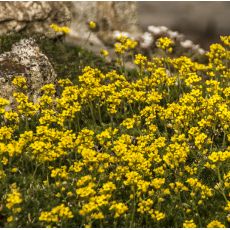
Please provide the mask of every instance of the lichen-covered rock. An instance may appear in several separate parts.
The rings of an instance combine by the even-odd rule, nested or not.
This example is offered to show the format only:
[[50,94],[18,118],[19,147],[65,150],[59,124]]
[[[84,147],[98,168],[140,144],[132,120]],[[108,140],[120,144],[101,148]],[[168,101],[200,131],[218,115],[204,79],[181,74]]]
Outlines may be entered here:
[[45,84],[52,83],[56,83],[56,74],[51,64],[48,59],[40,50],[37,44],[33,39],[23,39],[12,46],[12,50],[10,52],[6,52],[0,55],[0,97],[8,99],[12,102],[12,97],[14,89],[14,86],[12,85],[12,81],[15,76],[22,76],[26,77],[28,84],[29,91],[29,95],[33,101],[36,101],[39,95],[40,88]]
[[14,32],[26,31],[30,33],[41,33],[49,37],[55,37],[58,35],[49,27],[51,23],[55,23],[61,26],[69,26],[71,21],[71,12],[69,9],[69,4],[64,2],[46,2],[41,1],[37,2],[0,2],[0,36],[7,33]]
[[[113,41],[113,33],[115,30],[128,32],[132,34],[137,34],[140,30],[137,24],[137,17],[136,2],[115,2],[111,1],[97,2],[86,2],[82,1],[70,2],[42,2],[44,1],[36,2],[13,2],[7,1],[5,2],[0,2],[0,35],[6,34],[12,32],[28,32],[29,34],[36,33],[41,33],[48,37],[53,38],[63,34],[53,31],[50,27],[51,24],[56,24],[59,26],[66,26],[71,28],[71,32],[68,37],[70,42],[82,45],[84,47],[87,40],[87,47],[92,44],[101,48],[105,45],[111,44]],[[92,20],[96,22],[97,26],[97,32],[89,34],[90,30],[87,23]]]

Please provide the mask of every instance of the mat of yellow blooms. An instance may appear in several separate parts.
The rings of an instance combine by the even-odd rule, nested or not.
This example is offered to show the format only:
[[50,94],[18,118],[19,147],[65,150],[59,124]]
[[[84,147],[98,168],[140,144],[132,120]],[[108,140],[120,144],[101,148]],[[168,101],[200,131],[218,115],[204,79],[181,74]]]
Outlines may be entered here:
[[[170,56],[173,51],[173,41],[167,38],[160,38],[156,45],[166,54],[162,57],[147,58],[141,54],[136,55],[133,62],[136,66],[136,72],[131,75],[114,70],[104,72],[86,65],[81,75],[76,77],[78,83],[74,84],[68,79],[59,80],[57,85],[49,84],[41,87],[41,96],[37,102],[32,102],[28,97],[26,79],[22,76],[15,76],[13,83],[15,87],[12,109],[6,109],[10,101],[0,98],[0,227],[186,227],[190,228],[201,227],[230,227],[230,58],[230,36],[222,36],[219,44],[212,44],[206,54],[207,62],[199,63],[185,56],[177,57]],[[128,37],[120,37],[115,45],[115,51],[121,55],[132,50],[137,43]]]

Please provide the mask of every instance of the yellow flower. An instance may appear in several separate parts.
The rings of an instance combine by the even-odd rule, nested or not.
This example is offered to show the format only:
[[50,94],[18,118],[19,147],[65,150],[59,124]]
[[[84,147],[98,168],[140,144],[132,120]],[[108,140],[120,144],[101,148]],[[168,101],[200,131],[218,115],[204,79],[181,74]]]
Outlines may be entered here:
[[221,41],[225,44],[223,45],[230,46],[230,36],[220,36]]
[[58,32],[66,34],[70,33],[70,28],[69,28],[65,26],[59,26],[56,24],[51,24],[50,27],[51,28],[56,32]]
[[143,67],[146,63],[147,61],[147,57],[141,54],[139,54],[135,55],[135,57],[134,64],[139,65]]
[[194,220],[192,219],[190,220],[185,220],[185,222],[183,224],[183,228],[196,228],[197,226],[194,222]]
[[114,210],[115,212],[114,218],[118,218],[119,217],[123,214],[128,210],[128,208],[125,204],[121,203],[114,203],[110,208],[110,210]]
[[127,118],[120,124],[123,126],[127,128],[128,129],[134,128],[133,127],[135,123],[135,119],[133,118]]
[[7,165],[9,161],[6,157],[3,157],[3,159],[1,161],[3,165]]
[[50,212],[46,212],[42,211],[39,217],[39,221],[50,222],[58,222],[60,217],[61,220],[68,219],[72,219],[74,217],[72,212],[69,207],[67,207],[63,204],[62,204],[53,208]]
[[51,173],[51,177],[56,178],[54,177],[59,177],[63,179],[67,179],[68,177],[67,167],[65,166],[61,166],[61,168],[58,168],[52,169]]
[[81,197],[83,197],[81,198],[92,196],[96,194],[94,193],[96,193],[94,189],[95,185],[94,183],[90,183],[85,187],[76,189],[76,194]]
[[9,216],[8,218],[7,216],[7,222],[9,222],[9,223],[13,221],[14,220],[13,216]]
[[16,86],[18,86],[18,87],[23,89],[27,89],[27,84],[26,86],[27,80],[25,77],[21,76],[17,76],[13,79],[12,83]]
[[152,208],[153,204],[153,200],[149,199],[145,200],[140,200],[139,204],[138,202],[138,207],[137,211],[141,213],[142,214],[144,214],[150,212],[150,211]]
[[17,169],[19,168],[15,167],[11,169],[11,172],[15,173],[19,170]]
[[40,90],[46,95],[54,95],[56,91],[55,89],[55,85],[53,84],[47,84],[43,86]]
[[106,57],[110,54],[109,53],[107,50],[103,49],[102,48],[100,52],[102,56]]
[[225,225],[224,225],[220,222],[218,220],[214,220],[210,222],[207,226],[207,228],[225,228]]
[[165,218],[167,216],[165,214],[157,210],[155,210],[151,215],[151,216],[154,220],[159,221]]
[[19,193],[19,189],[16,186],[16,184],[12,184],[11,187],[10,193],[7,194],[7,200],[6,198],[7,204],[6,202],[6,207],[14,212],[15,210],[18,211],[17,206],[18,204],[22,203],[23,199],[22,201],[22,196],[20,192]]
[[94,21],[90,21],[89,24],[88,24],[90,29],[95,29],[96,27],[96,23]]
[[167,51],[170,53],[172,52],[172,47],[174,44],[174,42],[170,39],[167,37],[162,37],[158,39],[156,43],[156,45],[157,47]]
[[89,216],[93,219],[97,219],[96,220],[100,219],[104,219],[105,217],[102,212],[98,212],[100,213],[94,213],[90,215],[92,216]]
[[0,114],[3,114],[5,111],[5,107],[10,104],[10,101],[3,98],[0,98]]
[[123,54],[128,51],[134,49],[137,45],[137,41],[134,40],[123,35],[119,35],[121,36],[117,37],[118,42],[114,44],[115,52],[119,54]]

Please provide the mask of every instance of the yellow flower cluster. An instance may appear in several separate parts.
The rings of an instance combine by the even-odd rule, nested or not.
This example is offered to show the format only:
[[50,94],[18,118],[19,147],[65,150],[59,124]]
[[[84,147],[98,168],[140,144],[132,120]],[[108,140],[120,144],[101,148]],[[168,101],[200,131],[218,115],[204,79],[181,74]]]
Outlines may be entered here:
[[[222,37],[222,44],[213,44],[207,55],[207,63],[199,63],[187,57],[164,58],[158,57],[150,58],[138,53],[133,62],[139,67],[132,73],[116,70],[104,71],[88,66],[84,67],[81,75],[77,76],[77,85],[67,79],[59,80],[57,85],[47,84],[40,89],[40,97],[37,102],[32,102],[25,91],[26,81],[21,77],[16,77],[13,83],[17,87],[14,96],[15,104],[12,109],[5,109],[9,103],[6,99],[0,99],[0,187],[7,181],[18,180],[26,189],[22,191],[14,187],[7,194],[3,188],[0,192],[7,200],[1,200],[10,223],[17,225],[21,220],[25,224],[33,224],[37,226],[68,227],[84,226],[101,227],[183,227],[187,228],[204,227],[223,227],[228,225],[230,186],[230,101],[229,66],[230,62],[228,37]],[[116,46],[118,54],[129,51],[136,47],[136,42],[126,37],[120,37]],[[159,48],[169,51],[173,44],[165,38],[159,40]],[[38,207],[30,210],[26,207],[31,205],[31,195]],[[25,208],[25,214],[16,208]],[[52,211],[46,211],[48,206]]]
[[123,214],[128,210],[128,208],[125,204],[121,203],[114,203],[116,204],[112,204],[110,208],[110,210],[114,210],[115,213],[114,218],[118,218],[119,217]]
[[14,85],[19,87],[20,88],[27,89],[27,85],[26,84],[27,82],[25,77],[21,76],[16,76],[13,80],[12,82]]
[[126,52],[134,49],[137,45],[137,41],[134,40],[124,35],[121,35],[117,37],[117,41],[114,45],[114,49],[116,53],[120,54],[124,54]]
[[70,28],[65,26],[60,26],[56,24],[51,24],[50,27],[52,29],[56,32],[58,33],[62,33],[66,34],[70,33]]
[[191,220],[186,220],[183,224],[183,228],[195,228],[198,226],[194,223],[193,219]]
[[7,100],[3,98],[0,98],[0,114],[4,114],[5,112],[5,107],[11,103]]
[[221,41],[222,41],[225,46],[230,46],[230,37],[228,36],[220,36]]
[[218,220],[214,220],[210,222],[207,226],[207,228],[225,228],[225,225],[224,225],[220,222]]
[[73,214],[70,209],[63,204],[62,204],[52,208],[53,209],[49,212],[41,212],[40,217],[39,215],[39,220],[41,221],[48,222],[52,222],[56,223],[60,221],[62,221],[66,219],[70,219],[74,217]]
[[172,47],[174,44],[174,43],[170,38],[166,37],[162,37],[158,39],[156,43],[156,45],[157,47],[169,52],[170,54],[173,50]]
[[10,186],[10,191],[7,195],[6,200],[6,206],[8,210],[9,208],[9,216],[7,218],[7,222],[11,222],[15,220],[17,217],[18,213],[20,213],[22,209],[20,206],[21,203],[23,202],[21,193],[19,191],[16,184],[15,183]]

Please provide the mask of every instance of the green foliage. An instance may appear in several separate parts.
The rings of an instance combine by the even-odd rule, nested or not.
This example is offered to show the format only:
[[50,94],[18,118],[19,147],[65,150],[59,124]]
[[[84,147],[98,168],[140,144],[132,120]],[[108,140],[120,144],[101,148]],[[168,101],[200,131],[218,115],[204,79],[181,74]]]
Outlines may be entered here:
[[[55,84],[44,85],[41,89],[41,96],[37,102],[32,102],[28,95],[27,79],[22,76],[15,77],[12,82],[15,87],[14,95],[15,105],[11,111],[6,110],[9,100],[0,98],[0,227],[191,227],[229,227],[230,196],[230,92],[229,73],[230,55],[229,50],[230,36],[221,37],[222,44],[213,44],[205,57],[209,60],[205,65],[184,56],[175,58],[167,55],[173,51],[168,39],[163,39],[159,47],[164,53],[163,57],[148,58],[141,54],[136,54],[133,62],[135,69],[131,71],[111,65],[107,68],[106,61],[80,48],[68,46],[58,39],[54,41],[38,37],[37,42],[45,54],[49,57],[61,79]],[[125,38],[116,47],[118,63],[123,63],[136,43]],[[20,36],[6,40],[2,39],[2,49],[6,51]]]

